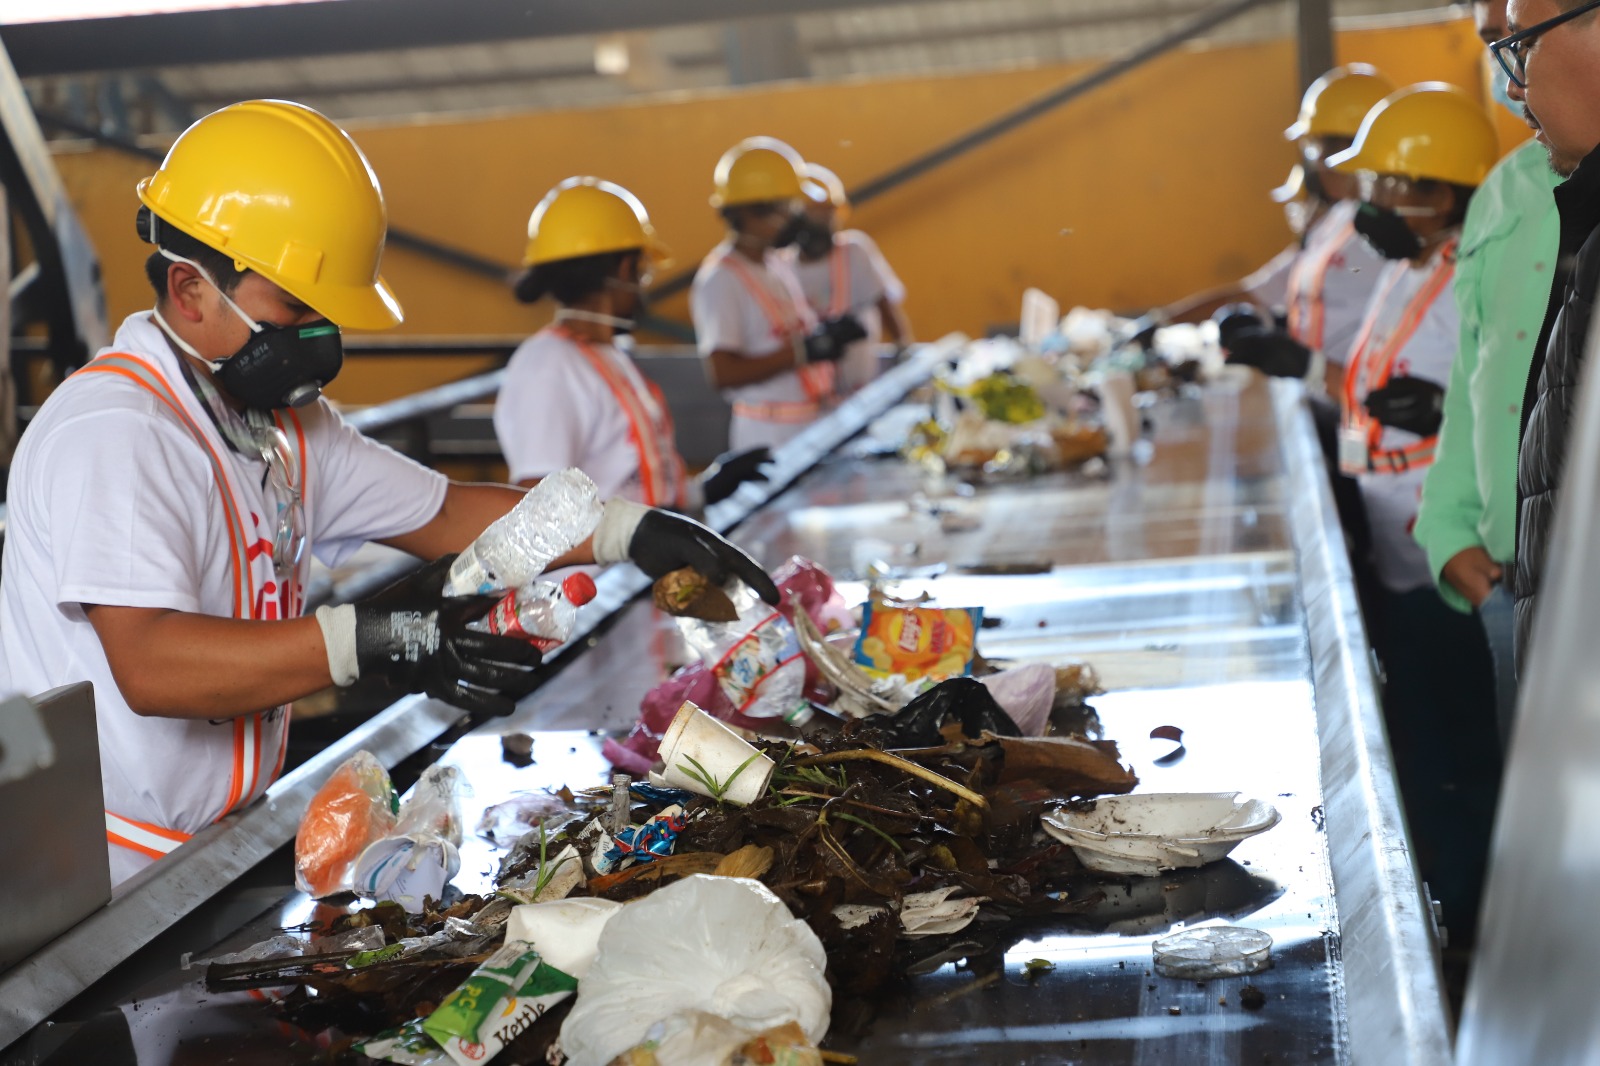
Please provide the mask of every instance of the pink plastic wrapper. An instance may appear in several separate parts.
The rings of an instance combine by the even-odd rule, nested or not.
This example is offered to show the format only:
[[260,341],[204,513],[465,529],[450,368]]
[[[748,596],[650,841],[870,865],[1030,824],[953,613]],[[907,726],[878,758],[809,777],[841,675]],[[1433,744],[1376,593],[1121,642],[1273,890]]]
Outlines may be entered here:
[[[615,767],[638,776],[647,773],[657,759],[660,741],[684,701],[692,702],[709,714],[737,727],[758,730],[769,727],[769,722],[740,715],[723,692],[714,675],[702,663],[694,662],[680,669],[643,698],[639,720],[623,740],[606,739],[601,752]],[[827,571],[811,560],[794,555],[772,574],[784,601],[778,610],[792,623],[796,601],[823,632],[854,626],[854,619]],[[827,704],[835,694],[807,659],[806,698]]]

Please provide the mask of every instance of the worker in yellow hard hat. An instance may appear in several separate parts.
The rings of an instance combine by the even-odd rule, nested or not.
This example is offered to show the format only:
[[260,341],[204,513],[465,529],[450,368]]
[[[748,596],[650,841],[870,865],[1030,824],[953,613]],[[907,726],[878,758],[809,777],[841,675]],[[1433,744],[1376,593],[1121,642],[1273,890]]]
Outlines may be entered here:
[[[455,483],[356,433],[319,395],[342,365],[341,326],[380,330],[402,321],[400,304],[378,271],[388,218],[377,178],[350,136],[313,109],[281,101],[249,101],[207,115],[178,137],[157,172],[137,185],[139,234],[156,248],[146,264],[155,308],[127,317],[109,347],[63,383],[39,410],[11,466],[7,541],[0,584],[0,688],[32,694],[84,679],[94,683],[111,873],[118,882],[262,794],[284,766],[289,701],[366,676],[400,692],[423,692],[482,714],[508,713],[531,686],[539,652],[525,641],[469,629],[493,598],[445,599],[445,583],[452,558],[524,498],[517,488]],[[686,565],[738,573],[776,604],[777,590],[750,558],[695,522],[623,500],[611,500],[593,530],[567,529],[571,548],[551,565],[632,560],[653,574]],[[434,562],[376,596],[302,617],[311,555],[332,564],[371,540]]]
[[[1168,307],[1160,320],[1197,321],[1217,313],[1231,361],[1257,367],[1270,374],[1299,377],[1314,365],[1313,353],[1320,353],[1325,367],[1324,386],[1330,396],[1338,397],[1344,363],[1382,260],[1354,233],[1353,220],[1357,205],[1356,181],[1328,166],[1327,159],[1350,146],[1367,112],[1394,89],[1392,85],[1370,65],[1352,64],[1327,71],[1306,90],[1297,119],[1284,133],[1301,156],[1288,181],[1273,192],[1274,199],[1293,206],[1291,226],[1300,225],[1295,243],[1238,284],[1196,295]],[[1253,304],[1256,310],[1227,308],[1235,303]]]
[[809,307],[819,319],[853,313],[866,331],[866,337],[850,345],[838,366],[840,392],[849,394],[876,377],[880,356],[880,342],[885,339],[902,349],[912,341],[910,322],[904,310],[905,288],[871,237],[858,229],[846,228],[852,209],[842,180],[830,169],[809,161],[806,165],[804,219],[792,250],[793,268]]
[[790,263],[777,251],[793,243],[803,224],[804,162],[791,146],[770,137],[753,137],[739,143],[723,155],[714,169],[711,205],[720,212],[729,230],[726,239],[705,258],[693,282],[691,306],[700,350],[707,359],[712,381],[734,405],[729,438],[734,450],[783,444],[816,419],[836,399],[835,366],[850,345],[867,334],[851,310],[819,320],[808,307]]
[[1390,94],[1367,114],[1351,148],[1330,157],[1327,163],[1359,183],[1361,203],[1353,225],[1386,260],[1352,350],[1343,395],[1339,443],[1340,467],[1359,484],[1370,533],[1370,559],[1376,579],[1366,611],[1373,645],[1383,666],[1385,715],[1422,872],[1442,904],[1453,944],[1472,937],[1487,848],[1498,767],[1494,677],[1484,629],[1475,617],[1452,610],[1438,592],[1426,555],[1413,537],[1424,480],[1433,462],[1451,369],[1459,351],[1460,317],[1452,292],[1458,239],[1470,200],[1499,157],[1498,139],[1488,116],[1474,98],[1444,83],[1423,83]]
[[618,342],[632,331],[643,306],[643,291],[668,255],[640,201],[625,188],[593,177],[579,176],[560,182],[538,203],[528,222],[523,272],[514,283],[515,296],[526,304],[549,298],[558,305],[552,323],[528,339],[512,355],[495,405],[494,426],[513,481],[528,488],[553,472],[576,466],[594,479],[603,496],[619,495],[648,505],[693,510],[726,497],[746,480],[765,479],[760,465],[771,457],[765,447],[722,458],[699,479],[688,479],[675,441],[672,415],[659,388],[646,379]]

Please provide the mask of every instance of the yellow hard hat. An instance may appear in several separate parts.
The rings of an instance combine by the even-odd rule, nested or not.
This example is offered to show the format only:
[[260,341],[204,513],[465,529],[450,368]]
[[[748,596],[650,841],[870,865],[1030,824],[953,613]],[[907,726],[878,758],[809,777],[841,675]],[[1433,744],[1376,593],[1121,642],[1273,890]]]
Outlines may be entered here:
[[819,204],[826,203],[833,207],[835,225],[843,226],[852,210],[843,181],[831,170],[818,164],[807,162],[804,168],[807,195]]
[[1314,81],[1304,94],[1297,121],[1285,131],[1285,137],[1292,141],[1307,137],[1354,137],[1363,119],[1373,106],[1394,91],[1394,86],[1373,67],[1365,64],[1350,64],[1332,69]]
[[641,248],[653,267],[667,266],[668,250],[656,234],[643,204],[629,191],[613,183],[589,176],[575,176],[558,183],[537,205],[528,221],[528,239],[523,258],[524,266]]
[[341,327],[384,330],[403,321],[402,307],[378,271],[388,223],[380,184],[363,154],[347,134],[319,112],[299,104],[274,100],[255,100],[231,105],[198,120],[178,138],[155,174],[139,182],[136,194],[152,214],[273,282]]
[[1470,187],[1477,187],[1499,159],[1499,143],[1493,125],[1481,106],[1460,88],[1441,82],[1425,82],[1402,89],[1385,98],[1366,115],[1351,148],[1328,158],[1328,165],[1347,173],[1362,171],[1420,179],[1439,180]]
[[714,192],[710,201],[715,209],[744,204],[794,199],[803,197],[804,161],[793,148],[781,141],[768,137],[751,137],[723,153],[714,170]]

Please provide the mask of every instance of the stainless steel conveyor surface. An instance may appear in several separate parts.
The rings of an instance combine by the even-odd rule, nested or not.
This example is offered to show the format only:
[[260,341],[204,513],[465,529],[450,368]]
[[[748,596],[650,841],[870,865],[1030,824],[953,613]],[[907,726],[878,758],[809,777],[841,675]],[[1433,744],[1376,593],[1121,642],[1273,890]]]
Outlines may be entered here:
[[[1242,791],[1276,804],[1284,821],[1210,868],[1110,885],[1090,916],[1031,925],[932,962],[858,1031],[833,1033],[829,1044],[872,1063],[1448,1062],[1448,1029],[1432,940],[1403,833],[1350,576],[1316,444],[1298,388],[1253,377],[1229,378],[1149,406],[1149,446],[1096,476],[1076,473],[978,483],[929,474],[896,459],[871,459],[851,436],[869,415],[925,377],[930,365],[902,369],[889,388],[781,454],[776,498],[745,492],[712,517],[769,566],[800,553],[825,565],[857,601],[867,567],[887,568],[899,593],[931,592],[945,606],[981,605],[1000,624],[982,631],[981,650],[992,660],[1093,663],[1109,691],[1092,701],[1105,735],[1118,741],[1146,791]],[[631,726],[641,695],[687,657],[671,623],[630,593],[644,588],[635,574],[603,580],[603,624],[511,718],[481,727],[442,755],[468,772],[480,807],[521,788],[599,782],[605,770],[596,732]],[[1151,975],[1151,940],[1176,926],[1217,920],[1268,930],[1275,941],[1272,971],[1199,985]],[[195,973],[173,970],[119,1010],[136,1043],[226,1030],[270,1042],[274,1023],[257,1004],[232,1004],[198,993]],[[290,895],[218,947],[228,950],[309,918],[312,902]],[[500,761],[499,734],[532,731],[536,764],[519,771]],[[495,855],[481,840],[465,848],[461,888],[483,888]],[[1149,737],[1162,724],[1181,727],[1187,754],[1170,766],[1154,762],[1172,746]],[[1261,1010],[1245,1010],[1238,993],[1249,982],[1267,997]],[[1055,969],[1029,976],[1026,963],[1043,957]],[[108,1061],[166,1062],[140,1054]]]

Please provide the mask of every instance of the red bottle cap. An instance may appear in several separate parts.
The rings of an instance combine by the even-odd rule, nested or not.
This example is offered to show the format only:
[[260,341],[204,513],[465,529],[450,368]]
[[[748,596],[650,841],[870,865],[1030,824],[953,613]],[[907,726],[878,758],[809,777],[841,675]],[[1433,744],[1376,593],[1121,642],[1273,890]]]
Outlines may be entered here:
[[593,600],[597,594],[597,588],[591,577],[586,573],[578,572],[570,575],[563,580],[561,588],[568,601],[577,606],[581,606]]

